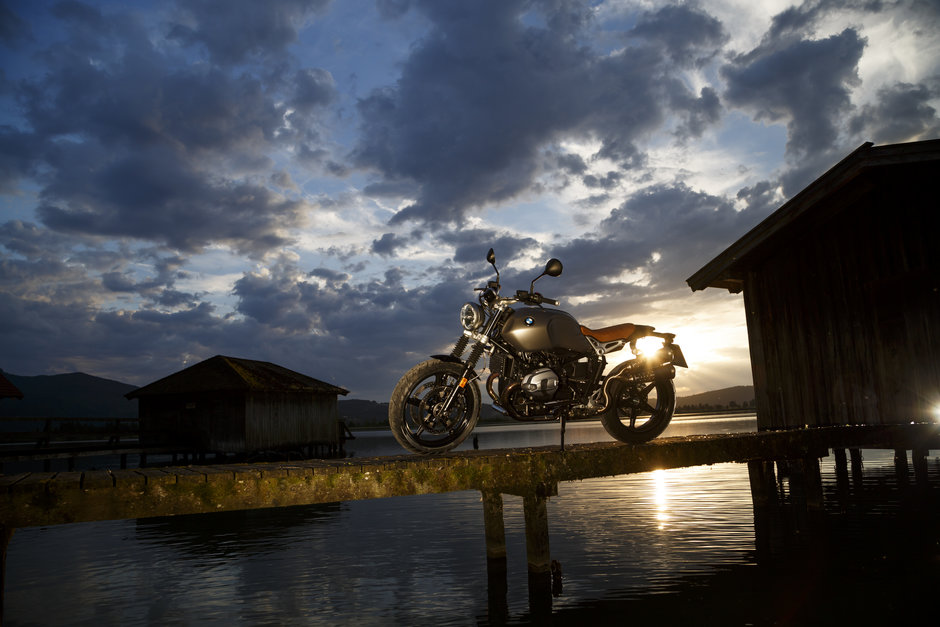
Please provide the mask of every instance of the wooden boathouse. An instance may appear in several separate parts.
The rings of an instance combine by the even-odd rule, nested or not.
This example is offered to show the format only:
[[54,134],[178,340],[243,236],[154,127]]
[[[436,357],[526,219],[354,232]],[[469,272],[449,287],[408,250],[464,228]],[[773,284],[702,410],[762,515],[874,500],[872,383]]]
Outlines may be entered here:
[[22,399],[24,396],[22,392],[11,382],[5,377],[2,371],[0,371],[0,399],[9,398]]
[[937,177],[940,172],[940,140],[880,146],[863,144],[686,280],[693,291],[715,287],[743,293],[759,429],[787,429],[808,426],[865,424],[870,425],[932,421],[940,407],[940,247],[934,222],[938,208]]
[[348,390],[290,370],[272,363],[218,355],[126,394],[127,399],[139,399],[139,440],[141,448],[160,447],[202,453],[246,453],[338,445],[341,438],[337,401],[338,394],[347,395]]

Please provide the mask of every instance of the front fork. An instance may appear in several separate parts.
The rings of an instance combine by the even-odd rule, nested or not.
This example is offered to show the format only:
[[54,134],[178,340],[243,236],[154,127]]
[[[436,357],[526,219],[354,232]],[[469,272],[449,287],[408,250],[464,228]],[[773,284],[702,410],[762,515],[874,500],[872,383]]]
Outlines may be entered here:
[[[477,342],[472,349],[470,354],[467,360],[460,362],[464,364],[464,369],[457,386],[452,389],[447,398],[440,407],[440,411],[441,415],[447,415],[453,403],[457,396],[475,376],[474,369],[484,350],[484,346],[482,342]],[[461,336],[450,354],[450,358],[459,359],[466,347],[469,341],[468,336]]]

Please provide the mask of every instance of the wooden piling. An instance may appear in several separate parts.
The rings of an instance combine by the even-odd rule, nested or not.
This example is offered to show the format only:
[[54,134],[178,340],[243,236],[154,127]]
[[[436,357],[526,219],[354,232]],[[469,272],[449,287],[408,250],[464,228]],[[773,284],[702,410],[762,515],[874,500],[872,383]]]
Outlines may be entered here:
[[523,496],[528,570],[528,585],[530,613],[538,623],[551,614],[552,592],[551,564],[547,507],[547,497],[537,491],[533,491]]
[[923,448],[915,448],[912,452],[912,462],[914,467],[915,481],[918,485],[927,485],[927,460],[928,450]]
[[7,550],[11,539],[14,532],[14,528],[0,524],[0,626],[2,626],[3,619],[4,599],[5,588],[6,566]]
[[551,558],[550,553],[547,507],[547,498],[533,491],[523,497],[525,524],[527,559],[529,573],[550,573]]
[[483,491],[482,496],[486,545],[486,554],[488,560],[506,559],[507,555],[506,546],[502,496],[499,492],[489,491]]
[[482,492],[486,553],[487,577],[488,613],[491,624],[504,624],[508,616],[508,571],[502,494],[497,491],[486,490]]

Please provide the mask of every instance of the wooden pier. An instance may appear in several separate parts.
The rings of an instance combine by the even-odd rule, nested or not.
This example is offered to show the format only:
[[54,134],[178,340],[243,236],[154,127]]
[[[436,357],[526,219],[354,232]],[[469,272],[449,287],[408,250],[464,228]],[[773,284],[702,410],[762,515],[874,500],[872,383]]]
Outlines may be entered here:
[[[16,528],[92,521],[220,512],[470,490],[481,492],[485,534],[490,611],[504,614],[506,593],[506,545],[503,515],[503,494],[522,496],[524,509],[530,609],[534,618],[551,612],[553,587],[560,584],[551,560],[546,499],[557,494],[559,482],[728,462],[748,463],[756,520],[775,494],[774,461],[792,460],[818,479],[818,460],[833,450],[844,475],[848,450],[851,454],[854,475],[858,449],[893,449],[897,454],[911,450],[916,481],[927,482],[927,451],[940,449],[940,424],[912,424],[908,425],[826,427],[784,431],[666,438],[635,446],[612,442],[531,448],[463,451],[437,456],[406,456],[297,461],[273,463],[200,465],[136,469],[27,473],[0,476],[0,547],[3,559]],[[756,523],[758,545],[773,548],[773,536]],[[0,625],[4,572],[0,567]],[[803,492],[815,494],[811,480]]]
[[344,501],[467,490],[522,495],[550,492],[560,482],[706,464],[827,456],[829,449],[885,448],[923,451],[940,448],[940,424],[914,424],[906,425],[828,427],[770,432],[666,438],[635,446],[612,442],[570,445],[563,451],[556,446],[533,448],[463,451],[437,456],[405,456],[245,464],[199,465],[180,467],[30,473],[0,476],[0,526],[11,528],[90,521],[163,516]]

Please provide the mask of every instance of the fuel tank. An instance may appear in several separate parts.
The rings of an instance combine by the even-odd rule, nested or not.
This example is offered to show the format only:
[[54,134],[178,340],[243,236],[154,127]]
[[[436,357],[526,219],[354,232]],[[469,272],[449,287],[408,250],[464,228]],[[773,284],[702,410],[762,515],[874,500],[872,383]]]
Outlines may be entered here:
[[503,325],[502,336],[512,347],[521,352],[548,351],[569,351],[581,354],[592,354],[592,348],[580,330],[580,326],[574,318],[566,312],[535,307],[517,308]]

